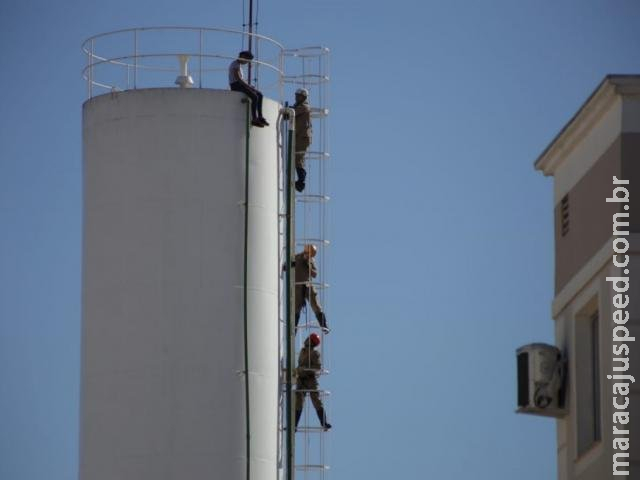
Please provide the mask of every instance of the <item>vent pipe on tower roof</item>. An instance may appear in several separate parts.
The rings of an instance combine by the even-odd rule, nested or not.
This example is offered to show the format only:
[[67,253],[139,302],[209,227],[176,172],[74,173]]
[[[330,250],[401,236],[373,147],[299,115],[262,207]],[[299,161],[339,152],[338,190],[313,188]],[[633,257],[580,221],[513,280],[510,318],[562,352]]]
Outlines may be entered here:
[[191,88],[194,83],[193,78],[189,75],[188,70],[188,65],[189,55],[177,55],[180,63],[180,70],[181,74],[176,78],[175,83],[181,87],[179,88]]

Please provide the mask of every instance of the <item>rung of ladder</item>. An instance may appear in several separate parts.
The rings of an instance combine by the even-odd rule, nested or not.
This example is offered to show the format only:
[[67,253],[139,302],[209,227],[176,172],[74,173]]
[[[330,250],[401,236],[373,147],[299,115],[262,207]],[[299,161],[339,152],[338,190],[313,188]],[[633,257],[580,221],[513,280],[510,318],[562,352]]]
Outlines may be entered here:
[[304,237],[302,238],[297,238],[296,241],[296,245],[301,246],[305,245],[309,243],[328,245],[330,244],[330,241],[326,239],[314,238],[310,238]]
[[298,432],[317,433],[322,433],[327,432],[330,430],[323,427],[318,427],[304,426],[300,426],[296,428],[297,433]]
[[318,393],[321,397],[330,396],[331,392],[327,390],[315,389],[296,389],[298,388],[294,389],[294,394],[295,392],[302,393]]
[[300,203],[325,203],[329,201],[330,197],[326,195],[312,194],[296,195],[296,201]]
[[328,470],[331,468],[327,465],[321,464],[298,464],[296,465],[295,466],[296,470],[312,471],[313,470]]

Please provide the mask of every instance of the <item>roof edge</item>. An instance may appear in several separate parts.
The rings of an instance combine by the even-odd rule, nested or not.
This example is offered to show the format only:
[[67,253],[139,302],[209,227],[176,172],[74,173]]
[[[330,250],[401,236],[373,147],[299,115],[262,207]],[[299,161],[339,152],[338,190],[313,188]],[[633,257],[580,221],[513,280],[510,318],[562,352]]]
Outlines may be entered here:
[[565,146],[571,145],[580,131],[582,126],[587,126],[595,120],[601,112],[607,109],[617,95],[640,95],[640,74],[608,74],[603,79],[573,116],[563,127],[534,162],[534,168],[543,172],[545,176],[553,175],[557,167],[565,156],[562,151]]

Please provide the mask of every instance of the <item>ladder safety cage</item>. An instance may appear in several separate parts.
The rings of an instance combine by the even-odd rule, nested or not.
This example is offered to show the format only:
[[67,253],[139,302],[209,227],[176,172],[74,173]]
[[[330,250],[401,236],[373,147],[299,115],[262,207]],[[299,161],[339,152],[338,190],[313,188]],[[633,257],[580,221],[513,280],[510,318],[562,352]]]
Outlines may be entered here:
[[[327,404],[330,393],[323,384],[330,370],[329,356],[331,337],[321,323],[318,313],[318,308],[327,326],[332,327],[332,318],[328,295],[328,252],[330,244],[328,228],[328,202],[327,173],[330,156],[328,145],[328,132],[329,100],[328,96],[329,72],[329,49],[322,47],[308,47],[299,49],[282,49],[283,90],[287,100],[292,105],[296,89],[303,88],[309,92],[308,99],[310,105],[312,129],[312,141],[304,155],[304,166],[307,172],[304,192],[295,193],[295,226],[294,255],[303,252],[308,244],[314,245],[317,251],[314,259],[317,271],[317,276],[303,279],[294,279],[295,296],[306,292],[304,306],[300,308],[301,301],[294,298],[290,300],[298,304],[299,316],[295,337],[295,357],[296,373],[312,373],[315,377],[316,388],[296,388],[292,393],[296,399],[302,396],[303,409],[295,436],[295,471],[287,474],[286,479],[325,480],[329,469],[327,458],[327,429],[321,425],[320,413],[315,410],[313,396],[324,408],[324,422],[330,423],[331,412]],[[309,364],[298,365],[300,353],[306,339],[314,333],[320,337],[320,344],[316,349],[320,355],[321,367]],[[286,426],[285,421],[281,425],[281,439]],[[285,191],[285,185],[281,182],[281,193]],[[284,314],[281,318],[281,326],[284,327]],[[287,414],[280,412],[280,416],[283,420]]]

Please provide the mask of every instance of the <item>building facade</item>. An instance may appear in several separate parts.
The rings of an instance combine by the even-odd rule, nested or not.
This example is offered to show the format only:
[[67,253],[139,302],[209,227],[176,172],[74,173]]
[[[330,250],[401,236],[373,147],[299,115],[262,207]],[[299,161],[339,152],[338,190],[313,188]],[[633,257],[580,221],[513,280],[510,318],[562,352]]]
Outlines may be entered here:
[[535,168],[554,179],[555,291],[552,307],[556,344],[566,359],[566,375],[564,381],[564,398],[566,415],[557,420],[558,478],[562,480],[601,480],[622,477],[640,479],[640,421],[636,420],[640,410],[640,282],[640,226],[640,216],[632,206],[633,192],[640,180],[640,75],[609,75],[604,80],[536,161]]

